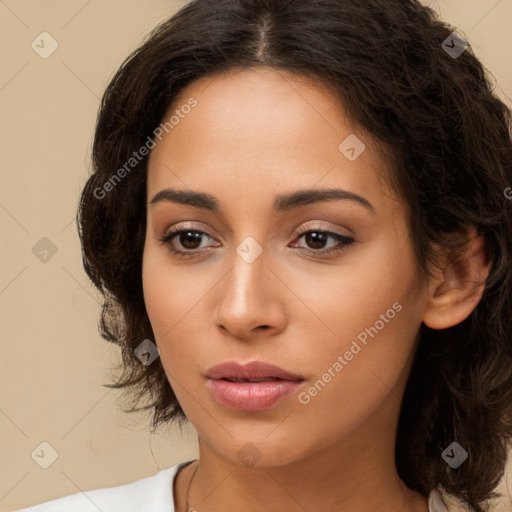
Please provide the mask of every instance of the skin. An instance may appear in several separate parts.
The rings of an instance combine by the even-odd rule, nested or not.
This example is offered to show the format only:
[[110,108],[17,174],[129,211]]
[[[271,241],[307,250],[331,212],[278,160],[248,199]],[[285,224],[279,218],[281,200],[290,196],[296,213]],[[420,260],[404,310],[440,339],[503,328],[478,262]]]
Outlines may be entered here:
[[[422,321],[438,329],[461,322],[477,304],[483,288],[473,285],[487,270],[479,239],[473,236],[468,257],[422,281],[407,228],[406,205],[386,183],[387,164],[373,140],[349,120],[329,86],[277,70],[262,68],[235,71],[194,81],[175,99],[164,120],[192,96],[199,102],[152,150],[148,164],[147,225],[143,264],[144,298],[164,369],[182,407],[199,434],[199,460],[178,473],[174,493],[177,511],[185,510],[185,496],[193,471],[198,470],[190,489],[189,505],[199,511],[261,510],[263,498],[266,511],[427,512],[427,499],[407,488],[397,475],[394,458],[394,441],[400,405]],[[301,391],[308,390],[349,348],[359,333],[372,326],[397,302],[403,307],[322,390],[305,405],[294,395],[270,409],[254,412],[235,411],[217,403],[208,390],[203,373],[212,366],[225,361],[264,361],[305,376]],[[313,202],[278,214],[271,209],[274,196],[302,189],[340,188],[362,196],[373,205],[374,213],[352,199]],[[219,201],[222,213],[168,201],[149,204],[156,193],[167,188],[209,193]],[[173,227],[186,227],[206,233],[195,246],[179,235],[167,244],[197,256],[180,258],[172,255],[160,240]],[[339,251],[321,256],[321,251],[338,245],[336,239],[328,238],[322,247],[298,232],[317,229],[343,234],[356,240]],[[349,161],[337,148],[349,134],[355,134],[367,147],[355,161]],[[235,250],[250,235],[264,251],[249,264]],[[261,458],[254,467],[246,467],[236,455],[245,444],[252,442]]]

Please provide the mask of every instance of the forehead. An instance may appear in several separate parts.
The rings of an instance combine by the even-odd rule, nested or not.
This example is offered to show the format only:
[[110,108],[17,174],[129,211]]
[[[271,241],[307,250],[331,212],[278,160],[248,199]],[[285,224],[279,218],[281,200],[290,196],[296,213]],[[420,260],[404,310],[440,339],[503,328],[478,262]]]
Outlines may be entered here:
[[[299,188],[321,186],[342,186],[359,193],[372,186],[382,189],[381,177],[386,165],[373,140],[350,121],[332,87],[319,81],[270,68],[250,68],[201,78],[190,84],[175,99],[162,119],[163,124],[172,117],[173,121],[151,152],[148,169],[148,197],[165,187],[200,189],[208,188],[217,195],[226,189],[226,183],[236,183],[247,190],[259,191],[259,198],[277,188]],[[357,159],[351,161],[344,152],[348,146],[355,146]],[[195,103],[193,109],[186,106]]]

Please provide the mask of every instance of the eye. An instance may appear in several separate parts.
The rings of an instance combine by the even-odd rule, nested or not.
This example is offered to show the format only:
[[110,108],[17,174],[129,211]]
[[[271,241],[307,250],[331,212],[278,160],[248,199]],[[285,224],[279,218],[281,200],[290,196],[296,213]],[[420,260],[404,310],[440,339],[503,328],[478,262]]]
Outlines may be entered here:
[[[342,251],[349,245],[356,241],[352,238],[338,233],[320,229],[309,229],[298,234],[297,240],[302,239],[309,247],[302,247],[306,252],[317,255],[322,255]],[[335,242],[329,246],[327,246],[329,239]]]
[[[173,228],[170,233],[169,233],[159,240],[164,244],[165,244],[169,252],[177,256],[183,257],[184,256],[192,256],[205,251],[199,250],[204,237],[212,238],[204,232],[193,228]],[[175,247],[175,242],[176,242],[186,250],[180,250]]]
[[[199,255],[207,251],[202,244],[205,237],[213,240],[213,238],[203,231],[190,227],[182,227],[180,228],[172,228],[170,232],[163,237],[159,239],[167,248],[170,253],[179,257],[191,257]],[[338,233],[320,229],[308,229],[298,234],[297,240],[303,239],[308,247],[302,247],[293,242],[291,246],[296,247],[308,253],[315,255],[324,255],[342,251],[349,245],[355,242],[353,238]],[[329,246],[328,243],[330,239],[334,243]]]

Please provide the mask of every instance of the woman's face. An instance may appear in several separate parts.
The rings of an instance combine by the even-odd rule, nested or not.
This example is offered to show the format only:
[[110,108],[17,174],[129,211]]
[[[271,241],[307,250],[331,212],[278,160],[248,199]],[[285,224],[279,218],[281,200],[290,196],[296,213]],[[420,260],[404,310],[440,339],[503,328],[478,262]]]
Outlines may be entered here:
[[[386,165],[367,135],[351,123],[330,90],[325,86],[279,71],[262,68],[203,78],[186,87],[162,121],[169,121],[149,158],[147,224],[143,264],[143,282],[146,307],[169,381],[186,415],[204,442],[224,458],[240,463],[252,458],[260,465],[274,466],[288,464],[323,450],[335,450],[349,439],[355,444],[371,435],[373,448],[393,439],[402,391],[406,381],[427,296],[419,276],[406,223],[405,205],[385,183]],[[244,366],[255,361],[270,364],[292,374],[287,376],[277,371],[238,373],[224,369],[214,374],[208,370],[227,361]],[[187,230],[164,243],[160,240],[176,229]],[[208,194],[208,201],[191,200],[189,194]],[[251,382],[229,382],[244,375]],[[181,256],[170,253],[169,248],[185,253]],[[182,192],[181,200],[170,192]]]

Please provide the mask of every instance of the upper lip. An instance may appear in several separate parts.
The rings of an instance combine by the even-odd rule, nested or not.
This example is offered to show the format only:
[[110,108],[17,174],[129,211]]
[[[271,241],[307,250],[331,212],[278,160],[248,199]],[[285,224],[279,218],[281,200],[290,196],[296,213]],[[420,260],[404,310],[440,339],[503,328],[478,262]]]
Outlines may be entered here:
[[216,380],[223,379],[246,379],[251,380],[275,378],[285,380],[304,380],[303,376],[289,372],[277,366],[262,362],[257,361],[253,361],[243,364],[231,361],[212,366],[204,375],[208,378]]

